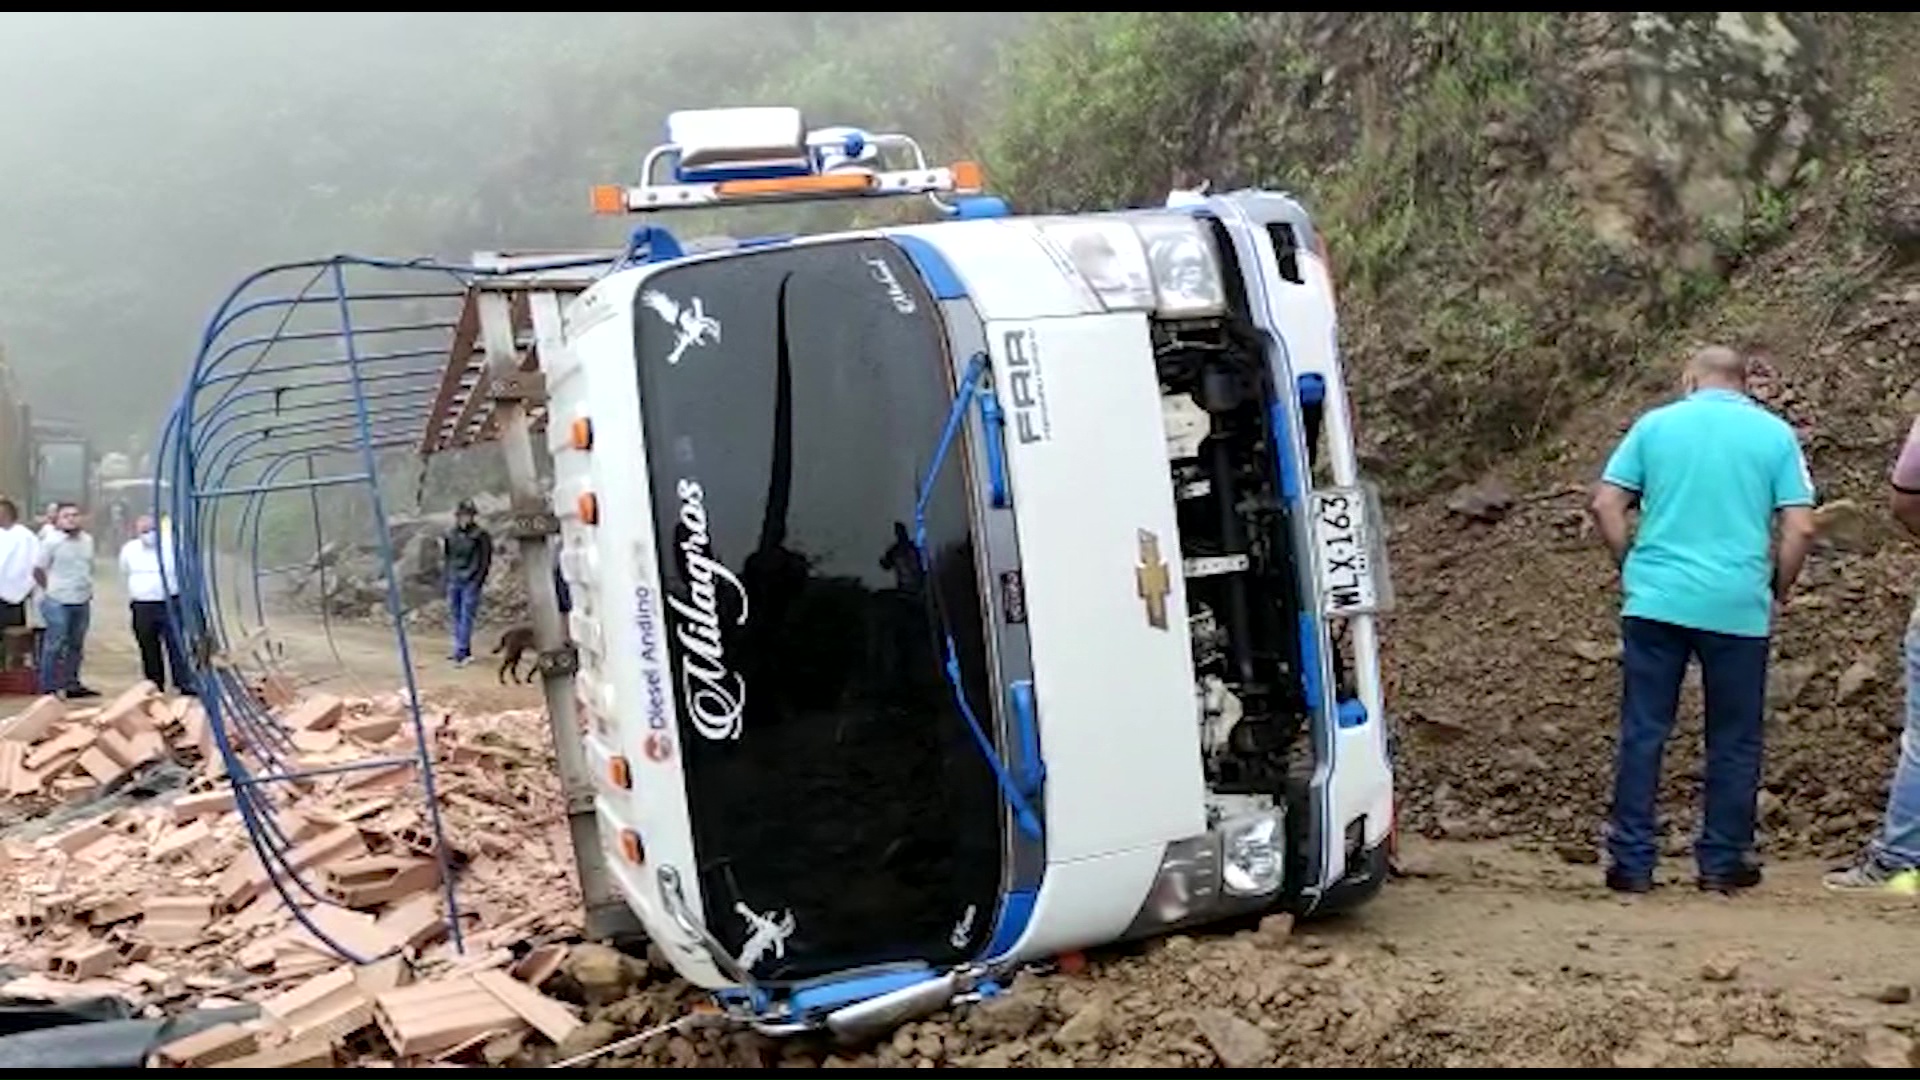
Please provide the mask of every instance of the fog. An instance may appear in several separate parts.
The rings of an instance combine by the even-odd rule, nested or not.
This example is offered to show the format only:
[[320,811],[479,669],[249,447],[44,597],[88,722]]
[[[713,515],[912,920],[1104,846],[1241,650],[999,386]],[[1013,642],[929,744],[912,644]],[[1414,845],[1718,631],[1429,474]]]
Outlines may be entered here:
[[934,143],[966,140],[962,116],[992,80],[993,46],[1019,20],[997,13],[515,13],[0,13],[0,346],[34,410],[83,422],[105,449],[148,450],[191,364],[204,319],[244,274],[273,261],[353,254],[466,256],[475,249],[618,246],[631,224],[587,214],[588,185],[631,178],[670,108],[763,103],[802,104],[813,121],[910,127]]

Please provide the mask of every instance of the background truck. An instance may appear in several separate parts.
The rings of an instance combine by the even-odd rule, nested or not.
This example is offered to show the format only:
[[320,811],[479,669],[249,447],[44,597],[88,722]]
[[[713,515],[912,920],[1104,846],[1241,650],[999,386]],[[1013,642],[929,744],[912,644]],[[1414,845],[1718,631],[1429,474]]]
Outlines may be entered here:
[[54,502],[73,502],[85,512],[90,509],[94,494],[95,466],[93,445],[79,424],[35,415],[31,422],[34,468],[31,509],[35,512]]
[[79,424],[44,416],[31,409],[23,398],[4,353],[0,351],[0,494],[15,500],[23,516],[30,519],[49,503],[69,500],[87,509],[95,493],[95,456],[91,441]]
[[15,500],[23,515],[31,515],[37,507],[32,503],[35,466],[31,415],[19,392],[4,352],[0,350],[0,493]]

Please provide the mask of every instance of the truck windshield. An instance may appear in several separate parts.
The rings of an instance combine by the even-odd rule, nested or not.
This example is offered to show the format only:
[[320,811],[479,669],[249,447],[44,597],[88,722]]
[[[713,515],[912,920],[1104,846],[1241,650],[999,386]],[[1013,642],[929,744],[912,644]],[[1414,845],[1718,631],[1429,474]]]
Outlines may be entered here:
[[892,960],[960,961],[978,953],[991,928],[1001,882],[1002,810],[995,778],[958,709],[943,659],[942,630],[955,635],[962,692],[980,717],[993,715],[968,508],[968,473],[957,460],[938,472],[926,511],[930,583],[909,536],[919,491],[953,401],[954,375],[935,303],[898,247],[873,239],[776,249],[669,268],[646,279],[636,300],[635,346],[668,629],[670,681],[678,689],[679,734],[707,927],[759,981],[778,982]]

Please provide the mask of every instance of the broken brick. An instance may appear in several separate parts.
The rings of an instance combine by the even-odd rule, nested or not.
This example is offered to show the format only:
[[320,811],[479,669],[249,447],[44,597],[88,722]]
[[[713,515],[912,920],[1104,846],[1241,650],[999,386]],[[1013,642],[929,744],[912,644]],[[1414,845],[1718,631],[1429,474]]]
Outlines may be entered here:
[[320,955],[332,955],[335,949],[343,950],[362,962],[373,961],[396,951],[406,943],[390,932],[379,928],[374,916],[327,905],[320,905],[304,911],[305,919],[312,926],[299,925],[289,932],[288,941]]
[[403,722],[401,717],[390,715],[375,714],[351,719],[342,724],[342,730],[348,737],[367,744],[376,745],[386,742],[398,733]]
[[191,701],[180,718],[181,730],[174,740],[174,745],[178,748],[184,750],[190,749],[205,753],[206,749],[202,740],[208,738],[208,718],[204,708],[196,701]]
[[228,1021],[161,1046],[155,1053],[162,1067],[186,1068],[208,1067],[255,1053],[259,1044],[256,1032]]
[[393,938],[416,950],[431,944],[447,931],[447,922],[440,912],[438,895],[422,892],[395,906],[378,918],[376,925]]
[[513,976],[537,989],[557,973],[564,964],[570,950],[566,944],[554,943],[537,947],[528,952],[510,971]]
[[428,1056],[448,1050],[476,1037],[517,1030],[526,1026],[526,1020],[469,976],[430,982],[379,994],[375,999],[375,1016],[395,1051],[404,1056]]
[[349,774],[342,784],[343,790],[365,793],[372,791],[401,787],[412,781],[414,774],[414,765],[410,762],[401,762],[393,764],[360,770]]
[[89,943],[54,954],[49,961],[49,971],[56,976],[74,981],[93,978],[113,969],[122,962],[118,952],[108,943]]
[[50,739],[37,745],[29,754],[25,763],[30,769],[43,770],[49,763],[69,753],[77,754],[92,746],[96,737],[93,731],[83,726],[71,727]]
[[151,682],[143,681],[127,689],[105,706],[99,714],[99,725],[103,728],[127,736],[150,723],[146,713],[146,703],[158,692]]
[[363,910],[391,903],[440,884],[440,868],[437,860],[401,855],[372,855],[336,861],[327,865],[322,872],[325,891],[330,898],[346,907]]
[[15,778],[18,773],[27,772],[25,764],[28,748],[23,742],[0,741],[0,792],[12,792],[16,782]]
[[290,681],[275,671],[268,674],[253,688],[258,699],[268,708],[282,708],[297,701],[297,691]]
[[84,751],[79,758],[80,767],[102,786],[110,784],[129,773],[128,767],[121,764],[97,746],[93,746]]
[[505,973],[494,969],[473,974],[474,981],[556,1045],[565,1041],[583,1022],[559,1002],[543,995]]
[[65,705],[59,698],[49,695],[35,699],[25,709],[4,721],[0,721],[0,741],[14,742],[26,744],[37,742],[47,736],[54,726],[66,720],[67,716]]
[[266,1069],[332,1069],[338,1064],[332,1041],[326,1038],[317,1036],[309,1039],[293,1041],[274,1048],[212,1064],[214,1068]]
[[316,731],[335,728],[344,716],[344,704],[339,697],[328,694],[317,694],[299,703],[287,712],[282,723],[291,731]]
[[[32,795],[40,790],[42,774],[26,764],[23,754],[5,775],[5,794],[12,796],[21,796]],[[0,751],[7,746],[19,747],[20,744],[6,743],[0,745]]]
[[150,853],[153,859],[163,860],[207,842],[213,837],[211,827],[203,820],[195,820],[185,825],[175,827],[153,846]]
[[[318,863],[365,853],[365,843],[358,829],[341,825],[300,843],[283,856],[285,871],[296,873]],[[271,879],[256,852],[250,852],[226,871],[215,885],[223,910],[234,911],[243,907],[268,887]]]
[[204,815],[215,815],[234,809],[236,800],[231,785],[221,782],[211,790],[183,795],[172,804],[172,811],[175,822],[185,822]]
[[137,917],[142,913],[141,903],[134,897],[117,897],[108,899],[100,899],[80,907],[77,912],[91,927],[102,928]]
[[203,895],[153,897],[148,900],[139,930],[142,937],[150,941],[165,944],[189,943],[195,940],[212,919],[213,900]]
[[318,730],[297,730],[291,733],[290,738],[296,750],[304,754],[326,754],[339,747],[342,737],[338,729],[322,729]]
[[120,926],[114,926],[105,939],[124,963],[137,963],[145,960],[151,955],[152,945],[147,941],[136,938]]
[[76,827],[55,837],[52,842],[53,846],[62,851],[71,854],[80,851],[103,837],[108,836],[112,831],[105,822],[97,820]]

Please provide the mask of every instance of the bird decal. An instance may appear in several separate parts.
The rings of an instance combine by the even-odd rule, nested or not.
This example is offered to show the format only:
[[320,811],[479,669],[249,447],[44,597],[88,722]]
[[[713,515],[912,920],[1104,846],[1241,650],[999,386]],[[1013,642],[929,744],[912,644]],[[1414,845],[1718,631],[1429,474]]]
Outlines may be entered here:
[[721,326],[717,319],[705,313],[702,300],[696,297],[685,307],[658,290],[646,290],[641,297],[642,302],[677,332],[676,343],[667,358],[668,365],[676,365],[688,349],[694,346],[718,342],[721,337]]
[[734,909],[746,923],[749,933],[737,962],[743,970],[751,971],[769,950],[778,958],[784,958],[786,942],[796,928],[794,919],[790,911],[784,912],[777,918],[769,914],[756,913],[745,902],[737,902]]

